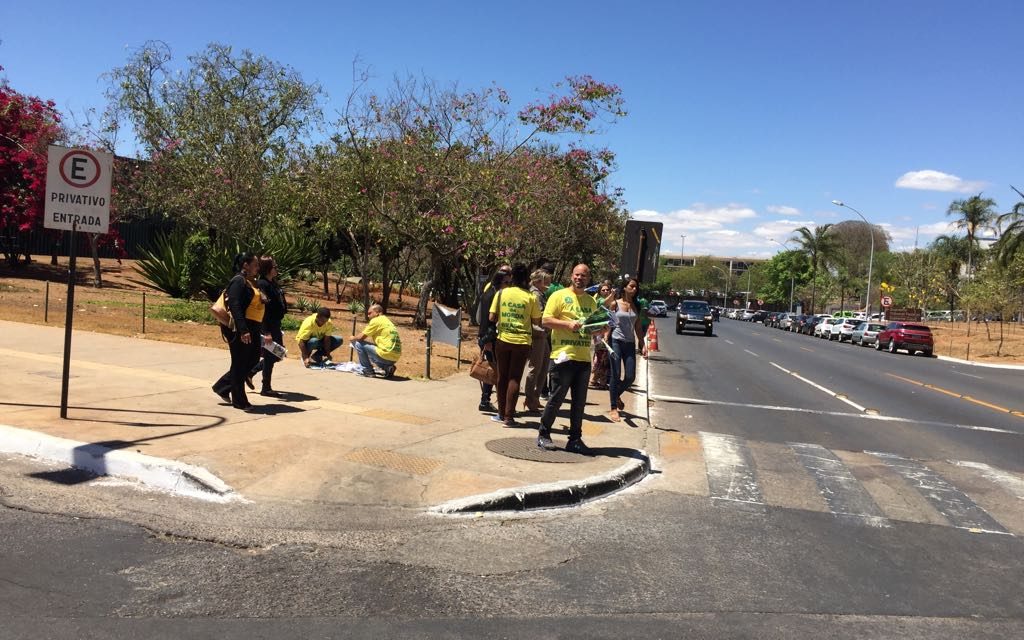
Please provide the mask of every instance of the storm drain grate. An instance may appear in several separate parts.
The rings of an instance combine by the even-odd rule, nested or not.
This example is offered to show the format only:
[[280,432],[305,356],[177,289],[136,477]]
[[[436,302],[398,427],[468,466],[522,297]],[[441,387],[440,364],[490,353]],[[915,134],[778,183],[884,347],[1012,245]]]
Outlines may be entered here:
[[582,455],[570,453],[563,450],[550,451],[537,448],[535,438],[504,438],[496,440],[488,441],[485,445],[488,450],[497,454],[516,459],[553,463],[578,463],[591,461],[595,458]]
[[442,466],[444,462],[434,459],[409,455],[387,450],[368,448],[361,448],[353,451],[344,456],[345,460],[362,464],[418,475],[428,475]]

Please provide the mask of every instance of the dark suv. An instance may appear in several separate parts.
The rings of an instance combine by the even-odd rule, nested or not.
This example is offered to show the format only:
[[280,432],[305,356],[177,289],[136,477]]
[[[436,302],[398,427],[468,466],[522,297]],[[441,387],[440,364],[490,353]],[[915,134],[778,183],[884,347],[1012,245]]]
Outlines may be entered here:
[[684,300],[677,305],[676,326],[676,334],[682,334],[687,328],[697,328],[703,329],[705,336],[711,336],[713,332],[713,316],[711,308],[707,302],[699,300]]

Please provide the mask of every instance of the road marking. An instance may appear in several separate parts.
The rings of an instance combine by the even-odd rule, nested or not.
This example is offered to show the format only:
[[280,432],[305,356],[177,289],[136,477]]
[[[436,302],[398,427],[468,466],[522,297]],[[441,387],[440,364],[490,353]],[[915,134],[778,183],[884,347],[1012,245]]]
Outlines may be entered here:
[[755,353],[747,349],[744,349],[744,351],[751,355],[755,357],[759,357],[758,354]]
[[887,376],[918,386],[942,393],[946,395],[960,399],[1001,412],[1020,417],[1024,417],[1024,412],[1023,412],[987,402],[970,396],[952,391],[927,383],[896,375],[888,372]]
[[835,398],[853,407],[862,412],[867,411],[867,408],[852,401],[843,394],[839,394],[793,372],[773,362],[770,362],[771,365],[786,373]]
[[702,442],[711,499],[751,505],[764,506],[764,500],[757,481],[749,448],[743,439],[728,435],[704,432],[699,432]]
[[1024,480],[1007,472],[995,468],[983,463],[966,461],[950,460],[949,462],[957,466],[965,467],[979,470],[984,477],[1002,486],[1019,499],[1024,501]]
[[772,339],[773,341],[781,343],[782,341],[780,339],[776,338],[773,337]]
[[1023,433],[991,427],[938,422],[891,416],[885,416],[868,413],[850,413],[835,411],[818,410],[795,407],[766,405],[702,399],[698,398],[666,396],[651,394],[649,399],[657,401],[702,405],[730,406],[750,409],[806,413],[815,415],[832,416],[888,422],[893,422],[962,429],[997,433],[1020,436],[1024,435]]
[[814,477],[820,492],[834,515],[858,520],[870,526],[883,527],[889,526],[887,518],[863,486],[852,474],[843,462],[830,451],[821,445],[802,443],[786,443],[796,454],[799,461]]
[[951,370],[951,372],[960,375],[970,377],[981,380],[982,380],[986,379],[981,376],[965,373],[959,371],[953,370]]
[[726,339],[725,340],[726,343],[731,345],[736,344],[733,341]]
[[978,533],[990,533],[1012,535],[964,493],[960,491],[931,469],[918,461],[892,454],[866,451],[870,455],[877,457],[906,480],[948,520],[954,527]]
[[761,332],[754,331],[753,333],[752,331],[753,335],[762,335]]
[[809,352],[813,352],[815,350],[813,349],[802,346],[799,347],[799,348],[805,351]]

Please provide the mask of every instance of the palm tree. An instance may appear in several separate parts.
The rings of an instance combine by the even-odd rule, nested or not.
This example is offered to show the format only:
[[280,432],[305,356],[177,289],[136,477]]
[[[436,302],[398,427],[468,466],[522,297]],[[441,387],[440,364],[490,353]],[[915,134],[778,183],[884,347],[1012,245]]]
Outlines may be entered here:
[[956,200],[951,203],[947,211],[947,215],[957,216],[956,225],[957,229],[965,229],[967,233],[968,253],[968,276],[972,275],[973,271],[972,261],[974,248],[977,244],[976,235],[981,228],[991,226],[998,216],[995,211],[996,203],[992,198],[983,198],[980,193],[967,199]]
[[[1010,212],[998,216],[996,223],[1000,236],[995,246],[999,262],[1003,267],[1008,266],[1018,252],[1024,249],[1024,199],[1015,204]],[[1014,191],[1024,198],[1024,193],[1011,186]],[[1006,229],[1002,227],[1007,224]]]
[[828,234],[831,224],[826,224],[821,226],[817,226],[812,230],[807,227],[801,227],[795,230],[795,235],[790,239],[799,245],[799,251],[808,257],[811,269],[812,295],[810,309],[811,314],[814,314],[816,290],[816,275],[819,267],[829,262],[833,256],[837,246],[834,238]]

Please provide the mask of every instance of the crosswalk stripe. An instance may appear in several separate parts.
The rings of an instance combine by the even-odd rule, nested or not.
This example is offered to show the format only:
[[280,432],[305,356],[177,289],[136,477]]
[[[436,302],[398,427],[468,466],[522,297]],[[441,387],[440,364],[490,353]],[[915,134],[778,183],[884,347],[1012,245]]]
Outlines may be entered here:
[[764,500],[755,473],[750,451],[744,439],[733,436],[704,432],[700,432],[708,479],[710,497],[714,500],[720,500],[754,506],[764,506]]
[[924,464],[914,460],[893,454],[867,451],[878,458],[901,476],[916,489],[955,527],[975,532],[994,533],[1012,535],[970,498]]
[[882,527],[889,526],[887,518],[869,494],[841,460],[823,446],[805,443],[788,443],[801,463],[814,477],[820,492],[834,515],[844,517],[852,517],[872,526]]
[[978,470],[987,479],[1001,486],[1017,498],[1024,501],[1024,480],[986,464],[982,463],[966,461],[952,460],[949,463],[959,466]]

